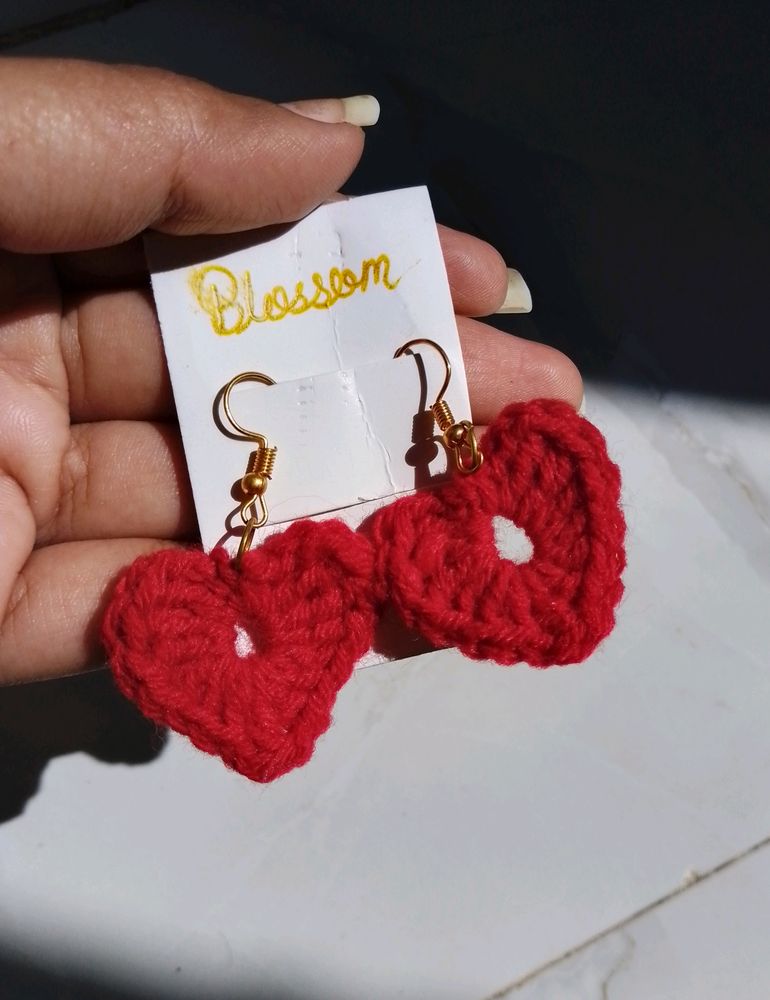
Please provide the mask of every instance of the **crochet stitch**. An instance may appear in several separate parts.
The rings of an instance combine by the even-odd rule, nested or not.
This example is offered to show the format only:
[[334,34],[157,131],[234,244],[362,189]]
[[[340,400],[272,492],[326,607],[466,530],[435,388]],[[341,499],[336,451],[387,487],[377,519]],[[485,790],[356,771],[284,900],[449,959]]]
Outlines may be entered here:
[[[550,399],[510,405],[492,424],[480,443],[486,459],[480,471],[432,490],[406,497],[376,513],[369,528],[376,556],[380,595],[389,597],[405,625],[422,633],[435,647],[456,647],[466,656],[510,665],[522,661],[537,667],[578,662],[586,658],[614,626],[614,610],[622,594],[625,522],[619,506],[620,478],[618,467],[609,459],[602,433],[565,403]],[[493,516],[508,518],[527,533],[534,551],[528,562],[519,565],[501,556],[495,546]]]
[[[309,760],[318,737],[328,729],[336,695],[372,642],[375,622],[372,551],[368,542],[337,520],[320,523],[300,521],[245,555],[238,569],[222,548],[207,555],[198,550],[166,550],[138,559],[120,580],[103,623],[102,635],[117,685],[148,717],[185,735],[201,750],[221,756],[227,765],[257,782],[268,782]],[[248,634],[253,650],[236,650],[236,626]]]
[[[244,555],[239,568],[224,551],[166,550],[137,560],[119,581],[103,623],[103,638],[118,687],[150,718],[188,736],[199,749],[221,756],[227,765],[259,783],[272,780],[309,760],[318,737],[329,728],[335,696],[373,640],[377,609],[389,598],[403,622],[438,647],[456,647],[468,657],[508,664],[524,661],[537,667],[578,662],[588,656],[613,627],[615,608],[623,592],[625,522],[619,506],[620,478],[599,431],[564,402],[541,400],[508,406],[480,442],[486,459],[478,472],[399,500],[377,512],[359,534],[339,521],[298,521]],[[519,565],[501,556],[495,544],[493,517],[505,516],[526,532],[532,545],[532,558]],[[238,629],[248,635],[252,649],[237,649]]]

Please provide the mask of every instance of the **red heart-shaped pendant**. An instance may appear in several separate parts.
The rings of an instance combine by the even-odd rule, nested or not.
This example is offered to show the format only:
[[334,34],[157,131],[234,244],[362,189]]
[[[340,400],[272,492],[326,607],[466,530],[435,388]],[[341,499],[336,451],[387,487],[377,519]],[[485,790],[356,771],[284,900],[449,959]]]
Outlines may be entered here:
[[120,580],[103,622],[103,638],[117,685],[148,717],[183,734],[203,751],[221,756],[227,765],[257,782],[267,782],[304,763],[311,757],[317,738],[329,728],[334,699],[360,657],[370,648],[374,631],[373,556],[369,542],[338,521],[316,522],[300,521],[246,554],[237,568],[220,548],[207,555],[198,550],[165,550],[137,560]]
[[[550,399],[510,405],[490,427],[480,443],[486,460],[478,472],[403,499],[377,512],[369,526],[377,561],[380,592],[388,595],[404,623],[438,647],[456,647],[467,656],[510,664],[523,661],[537,667],[578,662],[588,656],[614,626],[614,610],[622,594],[625,522],[619,506],[620,475],[608,456],[602,433],[565,403]],[[526,532],[533,548],[530,560],[519,564],[499,555],[492,518],[505,517]]]

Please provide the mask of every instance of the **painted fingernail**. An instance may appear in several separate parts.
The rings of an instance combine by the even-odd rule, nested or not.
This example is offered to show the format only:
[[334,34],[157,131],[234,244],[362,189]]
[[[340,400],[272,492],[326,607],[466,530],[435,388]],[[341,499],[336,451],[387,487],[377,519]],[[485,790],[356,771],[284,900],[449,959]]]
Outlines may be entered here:
[[326,123],[345,123],[361,126],[370,126],[377,123],[380,113],[380,104],[373,95],[357,95],[352,97],[298,101],[285,103],[281,106],[299,115]]
[[531,293],[521,274],[516,269],[508,268],[508,280],[506,296],[502,305],[496,312],[501,313],[529,313],[532,309],[532,300]]

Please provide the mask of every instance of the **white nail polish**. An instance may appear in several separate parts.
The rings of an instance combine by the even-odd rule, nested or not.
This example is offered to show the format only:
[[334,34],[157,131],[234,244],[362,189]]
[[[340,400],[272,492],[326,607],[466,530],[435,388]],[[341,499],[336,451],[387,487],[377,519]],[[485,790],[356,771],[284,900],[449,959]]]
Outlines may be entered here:
[[358,95],[353,97],[304,100],[284,103],[280,106],[300,116],[329,124],[348,123],[363,127],[377,124],[380,112],[380,106],[376,98],[370,95]]
[[380,106],[378,101],[373,95],[359,95],[341,99],[343,110],[343,121],[355,125],[364,127],[376,124],[380,115]]
[[497,312],[501,314],[528,313],[532,311],[532,300],[531,293],[521,274],[516,269],[508,268],[508,281],[507,290],[504,302]]

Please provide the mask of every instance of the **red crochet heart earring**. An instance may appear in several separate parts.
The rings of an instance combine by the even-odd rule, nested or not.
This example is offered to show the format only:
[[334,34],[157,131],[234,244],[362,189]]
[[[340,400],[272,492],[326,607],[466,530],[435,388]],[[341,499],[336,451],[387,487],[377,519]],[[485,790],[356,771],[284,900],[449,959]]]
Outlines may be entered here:
[[328,729],[336,694],[350,676],[357,660],[371,647],[375,624],[373,555],[369,542],[339,521],[298,521],[252,550],[253,534],[269,519],[264,497],[278,451],[263,436],[243,428],[232,416],[229,391],[241,381],[273,382],[261,373],[247,372],[233,378],[222,393],[224,413],[237,432],[256,445],[240,483],[244,529],[235,561],[220,546],[207,555],[199,550],[166,550],[138,559],[119,581],[103,622],[102,635],[117,686],[150,718],[185,735],[201,750],[220,756],[227,765],[257,782],[268,782],[309,760],[318,737]]
[[[613,628],[615,608],[623,592],[625,522],[619,506],[620,478],[617,466],[609,459],[601,432],[564,402],[543,399],[508,406],[486,431],[479,448],[471,422],[456,422],[443,398],[452,371],[444,350],[432,341],[416,340],[404,345],[395,356],[418,344],[429,344],[440,352],[447,367],[445,383],[431,409],[460,476],[437,488],[406,497],[377,512],[370,523],[380,594],[389,598],[403,622],[440,648],[456,647],[467,656],[508,665],[523,661],[537,667],[578,662],[586,658]],[[500,556],[495,539],[495,518],[503,518],[525,532],[532,546],[532,557],[521,564]]]
[[[400,500],[376,513],[369,525],[373,545],[339,521],[298,521],[252,552],[253,533],[269,519],[264,497],[278,453],[263,436],[243,428],[232,416],[229,391],[242,381],[273,382],[261,373],[247,372],[232,378],[221,395],[225,414],[236,432],[256,445],[240,483],[243,532],[235,561],[224,551],[165,551],[137,560],[120,580],[103,622],[103,638],[118,687],[151,718],[188,736],[199,748],[222,757],[228,765],[256,781],[267,782],[308,761],[318,737],[329,727],[335,696],[373,640],[376,604],[387,594],[404,622],[439,647],[456,646],[468,657],[542,666],[580,661],[610,632],[622,590],[624,522],[619,506],[620,479],[599,431],[563,402],[543,400],[509,406],[489,428],[479,447],[471,421],[456,422],[443,397],[452,372],[440,345],[420,339],[403,346],[397,355],[422,342],[437,348],[447,365],[445,382],[431,410],[461,478]],[[533,549],[531,559],[519,564],[500,556],[495,543],[494,519],[503,517],[527,533]]]

